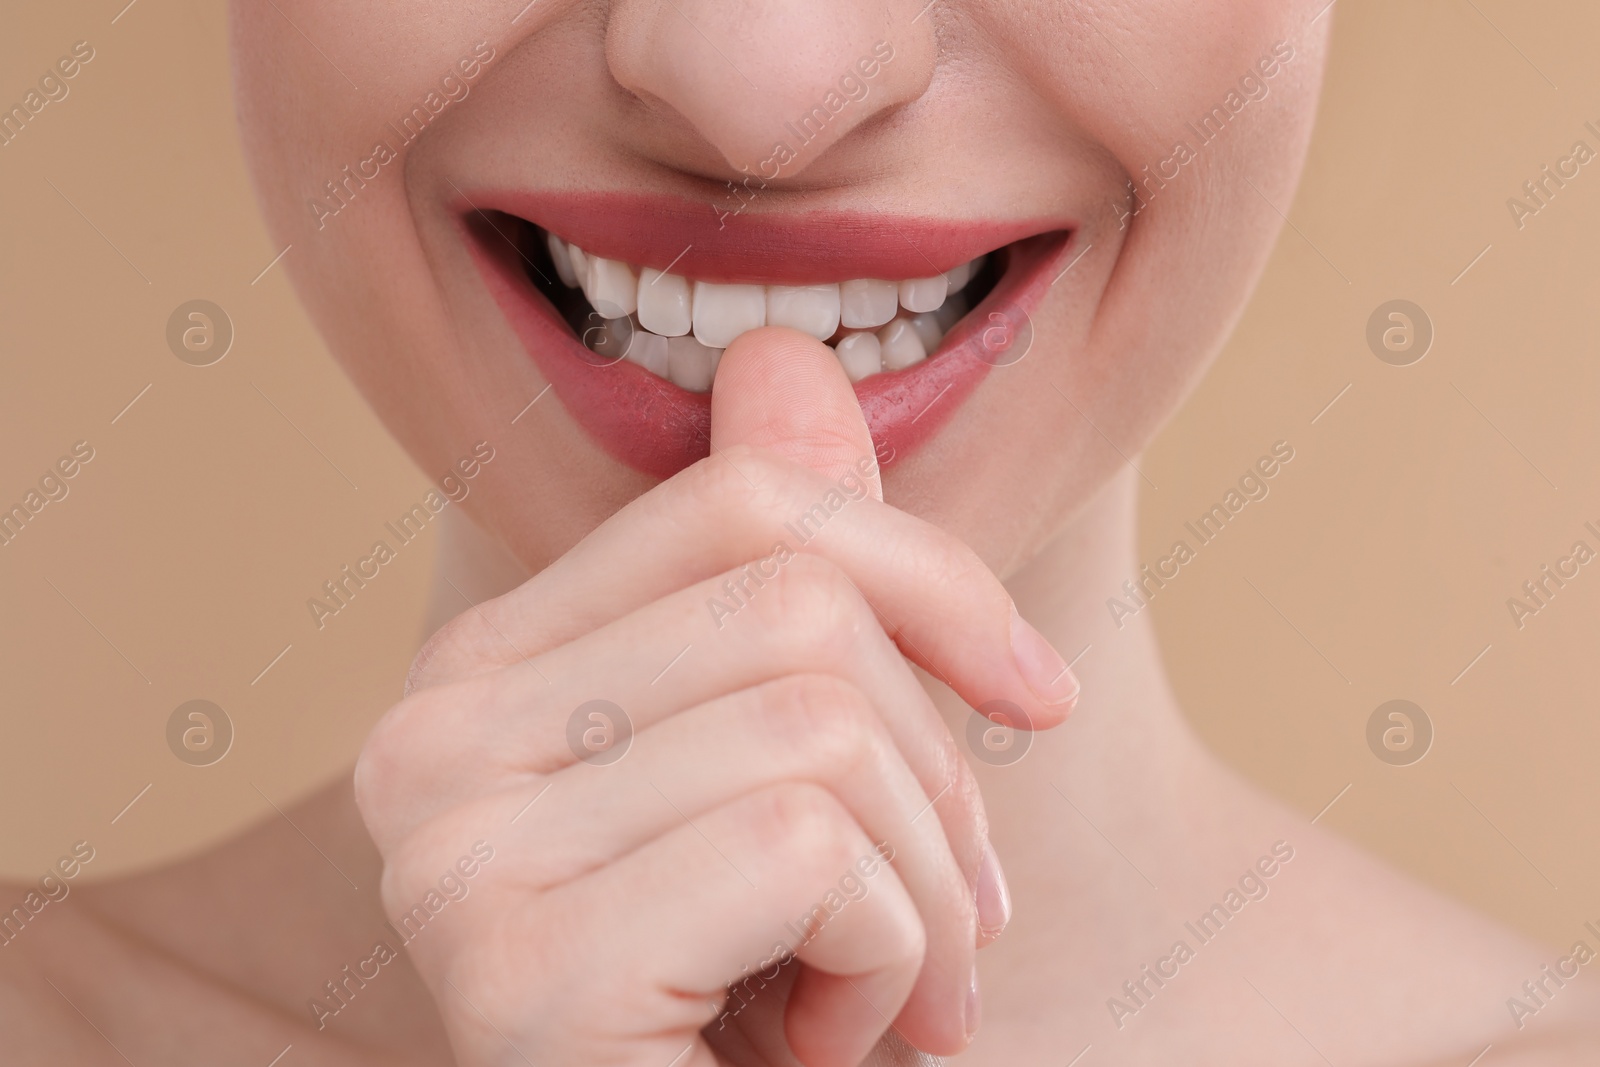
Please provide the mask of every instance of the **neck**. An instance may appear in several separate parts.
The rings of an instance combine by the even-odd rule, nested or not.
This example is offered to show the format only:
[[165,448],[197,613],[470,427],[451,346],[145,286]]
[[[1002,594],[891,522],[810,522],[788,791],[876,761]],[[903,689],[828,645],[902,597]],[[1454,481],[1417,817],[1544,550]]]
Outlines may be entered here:
[[[1006,582],[1019,610],[1071,662],[1085,687],[1075,719],[1090,719],[1122,736],[1137,731],[1142,745],[1157,737],[1176,737],[1188,731],[1166,679],[1150,612],[1145,610],[1114,623],[1104,603],[1115,578],[1136,574],[1138,486],[1131,468],[1105,486],[1039,554]],[[1110,711],[1115,723],[1105,721]]]
[[[1006,767],[971,761],[984,798],[992,839],[1011,889],[1015,914],[1006,935],[979,955],[988,1032],[981,1062],[1015,1062],[1103,1018],[1109,974],[1126,964],[1128,944],[1145,944],[1154,930],[1182,930],[1179,919],[1195,891],[1227,884],[1270,835],[1241,806],[1233,781],[1194,736],[1166,679],[1150,610],[1112,620],[1105,599],[1124,577],[1140,573],[1136,560],[1138,487],[1132,470],[1108,485],[1036,557],[1006,582],[1020,612],[1071,662],[1083,685],[1074,714],[1061,727],[1032,736],[1026,755]],[[936,697],[960,744],[973,713],[946,691]]]
[[[1129,837],[1149,839],[1163,823],[1150,817],[1154,810],[1183,807],[1182,786],[1212,763],[1191,731],[1166,678],[1150,611],[1123,617],[1120,629],[1108,613],[1104,600],[1115,579],[1138,573],[1136,558],[1138,492],[1132,470],[1103,488],[1048,546],[1006,583],[1021,612],[1074,666],[1084,689],[1072,717],[1062,727],[1032,736],[1027,755],[1010,766],[973,765],[981,783],[997,849],[1006,857],[1011,881],[1053,877],[1060,872],[1043,869],[1074,854],[1065,850],[1040,850],[1040,820],[1090,822],[1120,848]],[[940,703],[958,739],[963,737],[970,711],[945,692]],[[1177,841],[1161,843],[1163,855],[1174,861],[1187,850]],[[1111,826],[1125,823],[1122,837]]]

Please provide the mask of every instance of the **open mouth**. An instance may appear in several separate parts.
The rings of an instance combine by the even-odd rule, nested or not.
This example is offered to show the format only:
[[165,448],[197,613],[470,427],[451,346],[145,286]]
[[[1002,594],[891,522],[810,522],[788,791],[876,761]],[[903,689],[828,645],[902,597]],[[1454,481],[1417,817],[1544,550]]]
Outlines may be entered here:
[[709,393],[722,350],[741,333],[763,326],[788,326],[830,345],[850,380],[857,383],[875,374],[905,370],[936,354],[944,338],[964,316],[993,289],[1004,268],[1007,250],[977,257],[941,274],[907,280],[859,279],[794,286],[710,282],[601,257],[519,218],[505,216],[523,260],[527,279],[550,301],[589,350],[604,359],[626,359],[692,393]]
[[986,374],[1020,360],[1032,339],[1030,312],[1044,296],[1073,243],[1074,227],[1055,219],[995,223],[899,218],[873,213],[750,214],[728,222],[705,205],[673,197],[615,193],[532,194],[484,190],[467,192],[457,210],[464,238],[498,306],[564,407],[590,437],[615,458],[652,477],[667,478],[710,453],[711,387],[722,349],[743,332],[765,325],[790,326],[830,345],[853,383],[881,465],[893,464],[940,430]]

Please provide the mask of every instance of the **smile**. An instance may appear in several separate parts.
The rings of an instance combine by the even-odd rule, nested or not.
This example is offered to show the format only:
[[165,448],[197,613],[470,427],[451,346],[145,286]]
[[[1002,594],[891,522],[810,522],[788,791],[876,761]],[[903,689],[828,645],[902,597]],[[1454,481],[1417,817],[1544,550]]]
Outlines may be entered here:
[[[998,272],[986,271],[988,256],[981,256],[940,275],[906,280],[857,279],[800,286],[706,282],[590,254],[556,236],[529,226],[533,239],[518,242],[529,268],[528,277],[553,304],[567,313],[568,323],[591,350],[604,357],[626,359],[690,392],[709,393],[721,352],[741,333],[764,326],[787,326],[830,344],[851,382],[913,366],[936,352],[947,331],[992,289]],[[542,252],[565,291],[547,283],[539,266]],[[578,289],[588,303],[582,307],[569,297]]]
[[458,217],[490,292],[535,364],[580,426],[613,457],[646,474],[664,479],[709,454],[711,386],[722,350],[741,333],[766,325],[791,327],[830,345],[855,388],[881,464],[890,466],[937,432],[987,374],[1022,357],[1032,333],[1029,313],[1047,291],[1072,243],[1073,228],[1054,220],[983,223],[898,218],[869,214],[743,215],[724,228],[708,208],[682,199],[615,194],[531,195],[486,191],[469,194]]

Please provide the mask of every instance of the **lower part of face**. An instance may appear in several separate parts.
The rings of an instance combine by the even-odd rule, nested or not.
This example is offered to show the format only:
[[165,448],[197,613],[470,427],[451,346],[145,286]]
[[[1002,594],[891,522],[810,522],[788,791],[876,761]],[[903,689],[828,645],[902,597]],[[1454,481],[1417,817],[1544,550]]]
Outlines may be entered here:
[[1291,199],[1312,123],[1328,23],[1317,0],[1148,0],[1111,5],[990,0],[816,0],[760,4],[744,0],[328,5],[302,0],[236,0],[232,15],[238,101],[248,161],[293,282],[337,358],[423,470],[438,476],[493,448],[464,506],[532,569],[545,565],[628,500],[705,453],[709,384],[721,346],[753,324],[793,325],[831,344],[856,387],[883,465],[887,500],[955,531],[1002,573],[1023,563],[1146,443],[1191,387],[1240,313]]

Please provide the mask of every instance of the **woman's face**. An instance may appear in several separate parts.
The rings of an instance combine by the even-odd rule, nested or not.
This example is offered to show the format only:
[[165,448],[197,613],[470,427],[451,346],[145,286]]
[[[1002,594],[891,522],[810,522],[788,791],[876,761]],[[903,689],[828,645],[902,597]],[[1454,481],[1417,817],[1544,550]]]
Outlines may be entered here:
[[[1328,23],[1323,0],[1145,0],[1114,5],[1023,0],[592,0],[477,0],[460,3],[321,4],[306,0],[234,0],[234,47],[244,144],[285,266],[339,361],[422,468],[437,480],[487,441],[496,458],[479,472],[464,506],[532,568],[542,567],[633,496],[707,452],[707,377],[718,341],[764,314],[834,338],[832,314],[867,335],[841,345],[841,363],[861,381],[857,389],[883,465],[886,499],[957,533],[1003,574],[1022,564],[1144,445],[1193,384],[1237,317],[1290,204],[1313,117]],[[956,296],[967,262],[987,258]]]

